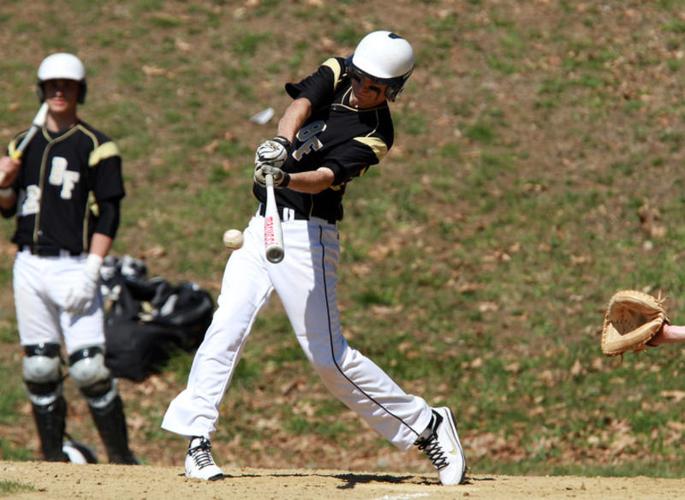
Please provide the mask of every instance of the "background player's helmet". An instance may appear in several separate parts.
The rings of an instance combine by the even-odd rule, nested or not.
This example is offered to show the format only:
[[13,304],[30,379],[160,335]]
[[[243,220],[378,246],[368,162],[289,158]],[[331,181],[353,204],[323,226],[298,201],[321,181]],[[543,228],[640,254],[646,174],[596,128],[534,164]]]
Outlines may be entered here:
[[347,61],[349,71],[387,85],[386,97],[393,102],[402,89],[414,69],[414,56],[412,47],[407,40],[396,34],[389,31],[376,31],[366,35],[358,44],[353,55]]
[[66,53],[56,53],[48,56],[42,61],[38,69],[37,93],[41,102],[45,99],[44,94],[43,83],[48,80],[60,79],[73,80],[79,82],[80,86],[80,90],[78,98],[78,103],[84,103],[87,90],[85,67],[79,58],[72,54]]

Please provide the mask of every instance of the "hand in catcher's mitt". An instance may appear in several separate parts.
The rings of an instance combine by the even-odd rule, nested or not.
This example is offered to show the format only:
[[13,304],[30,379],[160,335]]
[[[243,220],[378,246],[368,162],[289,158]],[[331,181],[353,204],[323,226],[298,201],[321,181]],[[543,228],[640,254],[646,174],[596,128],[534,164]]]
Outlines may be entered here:
[[663,305],[664,300],[660,297],[656,298],[646,293],[632,290],[622,290],[614,294],[610,301],[605,314],[601,340],[601,347],[604,354],[610,356],[622,354],[629,351],[636,352],[643,350],[650,340],[659,333],[665,323],[670,323]]

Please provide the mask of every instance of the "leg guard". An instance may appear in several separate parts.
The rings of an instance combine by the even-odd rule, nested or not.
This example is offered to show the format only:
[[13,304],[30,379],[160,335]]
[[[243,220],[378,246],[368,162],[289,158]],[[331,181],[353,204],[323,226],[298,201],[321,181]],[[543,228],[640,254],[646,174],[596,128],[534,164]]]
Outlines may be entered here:
[[33,413],[41,444],[42,455],[46,461],[68,461],[68,458],[62,450],[66,420],[66,402],[62,395],[62,380],[60,366],[60,344],[47,344],[29,345],[24,347],[25,355],[23,361],[23,376],[32,404]]
[[116,384],[104,362],[103,350],[99,347],[90,347],[73,352],[69,358],[69,371],[88,403],[90,411],[99,434],[105,446],[110,463],[137,464],[138,462],[129,448],[126,424],[122,401],[118,394]]
[[105,445],[110,463],[127,464],[133,465],[139,463],[129,448],[125,415],[121,398],[117,395],[108,406],[101,408],[90,407],[91,414],[95,423],[102,440]]
[[46,461],[69,462],[67,455],[63,452],[63,439],[65,430],[66,416],[66,400],[60,395],[52,404],[40,406],[33,404],[32,406],[34,418],[40,438],[43,457]]

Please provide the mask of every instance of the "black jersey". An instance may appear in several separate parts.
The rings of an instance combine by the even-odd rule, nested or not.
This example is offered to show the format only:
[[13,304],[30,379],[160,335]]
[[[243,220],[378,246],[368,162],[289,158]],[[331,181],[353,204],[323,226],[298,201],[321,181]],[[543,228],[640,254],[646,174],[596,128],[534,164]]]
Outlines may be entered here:
[[[13,187],[17,195],[17,202],[13,209],[3,212],[5,218],[17,214],[17,226],[12,241],[21,247],[25,245],[37,247],[64,250],[77,254],[88,250],[98,212],[98,202],[117,202],[125,196],[121,168],[121,160],[117,146],[107,136],[80,120],[76,125],[60,133],[51,133],[45,127],[35,135],[22,155],[22,167]],[[25,132],[16,137],[9,145],[9,155],[13,152]],[[116,232],[115,226],[110,232]]]
[[[291,153],[283,168],[290,173],[309,171],[324,167],[331,169],[335,176],[332,187],[314,195],[286,189],[276,189],[277,206],[291,208],[297,218],[319,217],[332,222],[343,219],[342,200],[347,183],[366,172],[370,166],[378,164],[393,144],[394,133],[390,111],[386,102],[376,108],[358,109],[350,106],[351,80],[345,69],[345,60],[341,58],[330,58],[321,65],[316,72],[296,84],[288,83],[284,88],[293,99],[307,97],[312,104],[312,114],[297,133]],[[255,184],[253,190],[257,198],[264,204],[266,198],[265,189]]]

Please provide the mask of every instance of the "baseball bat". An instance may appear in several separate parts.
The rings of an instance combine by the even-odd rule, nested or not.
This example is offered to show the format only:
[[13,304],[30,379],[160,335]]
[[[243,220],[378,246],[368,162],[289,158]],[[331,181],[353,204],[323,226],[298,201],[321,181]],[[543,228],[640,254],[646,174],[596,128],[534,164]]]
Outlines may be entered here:
[[284,249],[281,222],[278,212],[274,191],[273,178],[272,174],[266,174],[265,179],[267,199],[266,204],[264,222],[264,233],[265,251],[267,260],[272,263],[278,263],[282,261],[284,257]]
[[[43,103],[34,118],[30,128],[18,146],[14,151],[11,156],[12,159],[17,160],[21,158],[25,149],[38,130],[44,126],[47,117],[48,107],[47,101]],[[0,172],[0,185],[4,180],[6,174],[5,172]]]

